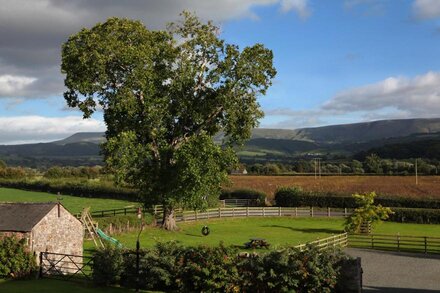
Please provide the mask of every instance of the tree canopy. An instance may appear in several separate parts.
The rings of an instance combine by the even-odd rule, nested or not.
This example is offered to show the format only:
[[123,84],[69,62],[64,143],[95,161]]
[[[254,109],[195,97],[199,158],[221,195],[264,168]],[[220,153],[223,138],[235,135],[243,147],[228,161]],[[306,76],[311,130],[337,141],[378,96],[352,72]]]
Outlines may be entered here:
[[[102,109],[107,129],[106,134],[107,142],[102,146],[107,165],[115,172],[117,180],[131,183],[139,188],[144,204],[159,203],[164,205],[164,226],[169,229],[174,229],[173,212],[176,207],[204,208],[206,196],[219,194],[221,183],[227,179],[226,169],[237,161],[232,146],[243,142],[250,137],[252,128],[256,127],[263,114],[257,100],[258,96],[265,94],[277,72],[273,66],[273,53],[260,44],[242,49],[219,38],[219,28],[211,22],[202,22],[193,14],[183,12],[181,21],[169,24],[167,30],[149,30],[141,22],[127,19],[112,18],[89,29],[85,28],[70,37],[62,46],[62,71],[65,75],[66,90],[64,97],[70,107],[78,107],[87,119],[97,110]],[[224,146],[214,144],[212,137],[220,132],[224,133]]]

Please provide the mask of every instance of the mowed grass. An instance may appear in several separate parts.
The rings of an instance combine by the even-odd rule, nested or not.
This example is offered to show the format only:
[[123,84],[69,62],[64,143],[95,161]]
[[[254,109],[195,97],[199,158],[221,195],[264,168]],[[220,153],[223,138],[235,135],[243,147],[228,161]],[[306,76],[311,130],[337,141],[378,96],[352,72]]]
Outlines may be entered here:
[[[178,223],[180,230],[176,232],[165,231],[156,227],[146,227],[140,236],[140,242],[142,247],[152,247],[155,243],[176,240],[187,246],[205,245],[214,246],[222,242],[226,245],[232,245],[241,246],[251,238],[264,238],[275,248],[281,246],[302,244],[315,240],[319,238],[323,238],[343,232],[344,219],[279,217],[269,218],[258,217],[254,218],[214,219],[207,221],[202,221],[187,223]],[[375,228],[374,233],[389,234],[432,236],[440,237],[440,225],[408,224],[385,222]],[[125,247],[134,248],[136,243],[137,233],[129,233],[112,236],[121,242]],[[201,235],[201,230],[204,225],[208,225],[211,233],[207,236]],[[94,244],[90,241],[85,241],[85,248],[92,249]]]
[[[50,279],[26,280],[5,280],[0,279],[0,292],[5,293],[75,293],[98,293],[102,292],[111,293],[115,293],[134,292],[134,290],[127,289],[123,288],[109,287],[97,287],[90,283],[81,283],[58,280]],[[154,292],[152,291],[145,291],[141,290],[140,292]]]
[[248,175],[244,176],[229,176],[232,183],[231,188],[249,188],[259,190],[265,192],[272,199],[275,192],[278,187],[287,186],[299,186],[308,191],[321,192],[325,193],[328,192],[337,193],[343,195],[350,195],[354,193],[365,193],[374,191],[380,196],[392,196],[409,197],[423,199],[433,198],[440,199],[440,176],[419,176],[417,185],[416,186],[414,176],[323,176],[319,179],[315,179],[314,176],[257,176]]
[[[128,207],[133,206],[138,206],[139,203],[121,200],[107,199],[78,197],[74,196],[62,195],[61,203],[72,213],[79,213],[86,207],[90,207],[91,211],[113,209]],[[0,188],[0,202],[57,202],[57,195],[43,192],[37,192],[6,188]]]

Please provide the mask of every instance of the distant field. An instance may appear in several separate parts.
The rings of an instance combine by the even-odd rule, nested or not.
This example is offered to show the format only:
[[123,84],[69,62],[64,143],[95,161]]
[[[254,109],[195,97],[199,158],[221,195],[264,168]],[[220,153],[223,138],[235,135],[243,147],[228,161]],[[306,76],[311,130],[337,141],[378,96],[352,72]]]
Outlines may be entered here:
[[[99,210],[122,208],[130,206],[137,206],[137,203],[122,200],[76,197],[74,196],[62,195],[61,203],[72,213],[80,213],[84,207],[90,207],[92,211]],[[41,192],[35,192],[6,188],[0,188],[0,202],[57,202],[57,196],[53,194]]]
[[306,190],[320,192],[333,192],[343,194],[351,194],[357,192],[361,193],[374,191],[380,195],[399,196],[406,196],[418,198],[435,198],[440,199],[440,176],[426,176],[420,177],[416,186],[414,176],[324,176],[317,180],[312,176],[247,176],[230,176],[232,183],[232,188],[250,188],[266,192],[268,196],[272,198],[276,189],[282,186],[300,186]]

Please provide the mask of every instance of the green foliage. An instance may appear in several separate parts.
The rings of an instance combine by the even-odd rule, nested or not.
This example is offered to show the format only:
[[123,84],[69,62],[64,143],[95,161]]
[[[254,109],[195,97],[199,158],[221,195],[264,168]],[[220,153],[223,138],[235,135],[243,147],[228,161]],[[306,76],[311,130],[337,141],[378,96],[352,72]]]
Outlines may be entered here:
[[100,249],[95,252],[93,256],[94,257],[92,265],[92,277],[95,284],[102,285],[106,286],[119,283],[123,269],[122,265],[123,263],[123,259],[122,250],[116,246],[110,245],[104,248]]
[[303,188],[294,186],[292,187],[282,187],[277,189],[275,193],[275,197],[274,198],[277,206],[288,207],[297,207],[302,205],[301,198],[304,194]]
[[231,190],[227,189],[229,190],[223,190],[220,196],[221,201],[222,200],[227,199],[247,199],[256,200],[256,204],[260,206],[265,206],[265,203],[267,196],[264,192],[258,190],[248,189],[235,189]]
[[[185,247],[176,242],[158,243],[153,249],[141,251],[139,283],[141,288],[152,290],[188,292],[333,292],[338,280],[341,260],[349,259],[337,250],[328,250],[320,252],[314,247],[309,247],[302,252],[293,248],[286,248],[261,255],[253,254],[244,258],[238,256],[235,248],[222,246],[210,247],[201,246],[195,247]],[[135,287],[137,276],[136,272],[135,251],[124,251],[122,273],[116,271],[120,279],[120,284],[126,287]],[[107,264],[105,262],[93,267],[97,267]],[[108,269],[106,273],[112,273]],[[121,259],[116,255],[117,260]]]
[[366,172],[369,173],[382,174],[383,172],[383,170],[381,166],[381,158],[377,155],[373,153],[373,154],[368,155],[365,159],[364,163]]
[[[350,197],[332,193],[322,193],[306,191],[294,186],[295,187],[279,187],[275,193],[275,199],[277,206],[288,207],[304,207],[308,206],[319,207],[348,208],[356,208],[357,204],[355,198],[351,196]],[[421,199],[406,197],[399,197],[395,196],[391,197],[380,196],[375,198],[375,202],[384,206],[408,208],[425,208],[440,209],[440,200],[434,199]]]
[[21,167],[6,167],[4,168],[0,168],[0,178],[7,179],[19,179],[24,177],[28,174],[27,170]]
[[358,206],[354,211],[352,215],[346,219],[345,228],[346,231],[355,233],[359,233],[362,223],[369,223],[373,224],[378,223],[389,218],[389,215],[393,213],[390,208],[386,207],[382,207],[380,204],[376,205],[374,203],[374,199],[376,196],[375,191],[367,194],[354,194],[353,196],[355,199]]
[[[68,89],[64,94],[68,106],[79,108],[87,119],[96,109],[97,103],[103,107],[107,128],[104,152],[107,165],[115,172],[118,182],[127,182],[134,185],[141,191],[145,203],[164,203],[166,213],[179,206],[203,209],[206,205],[205,197],[209,194],[220,194],[220,185],[226,178],[226,172],[236,161],[232,145],[241,143],[251,135],[251,129],[257,126],[259,118],[263,116],[256,98],[265,94],[276,72],[273,66],[273,53],[259,44],[239,50],[238,46],[226,44],[218,35],[218,28],[211,22],[203,23],[194,15],[184,12],[182,22],[170,24],[166,31],[150,31],[141,22],[126,19],[112,18],[89,29],[83,29],[64,43],[62,51],[62,71],[66,74],[65,83]],[[220,131],[224,131],[226,147],[221,147],[213,143],[212,137]]]
[[55,166],[48,169],[44,174],[44,178],[53,178],[57,179],[62,178],[83,178],[94,179],[98,178],[99,174],[101,173],[102,167],[98,166],[92,167],[61,167]]
[[388,220],[395,222],[409,223],[428,224],[440,224],[440,209],[427,209],[405,208],[393,208],[393,214],[391,214]]
[[25,238],[20,240],[14,237],[4,237],[1,239],[0,237],[0,276],[8,277],[13,278],[20,278],[28,276],[34,271],[36,270],[36,260],[32,253],[27,250]]
[[237,265],[240,277],[240,286],[242,290],[246,292],[333,292],[337,282],[339,271],[339,261],[345,257],[341,253],[331,250],[320,252],[314,247],[310,247],[302,252],[293,248],[288,248],[267,253],[263,255],[252,255],[248,258],[241,259]]
[[0,160],[0,169],[3,169],[7,167],[7,164],[2,160]]

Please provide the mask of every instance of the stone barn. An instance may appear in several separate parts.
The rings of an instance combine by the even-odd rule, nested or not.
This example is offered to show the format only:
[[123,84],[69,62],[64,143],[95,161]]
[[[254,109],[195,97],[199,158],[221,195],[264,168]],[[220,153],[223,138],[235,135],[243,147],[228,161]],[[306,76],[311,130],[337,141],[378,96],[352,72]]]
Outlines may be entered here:
[[74,216],[65,209],[61,204],[53,203],[0,203],[0,237],[10,236],[14,236],[20,239],[25,239],[30,250],[35,253],[38,261],[39,252],[48,252],[64,254],[83,255],[83,247],[84,229],[82,223]]

